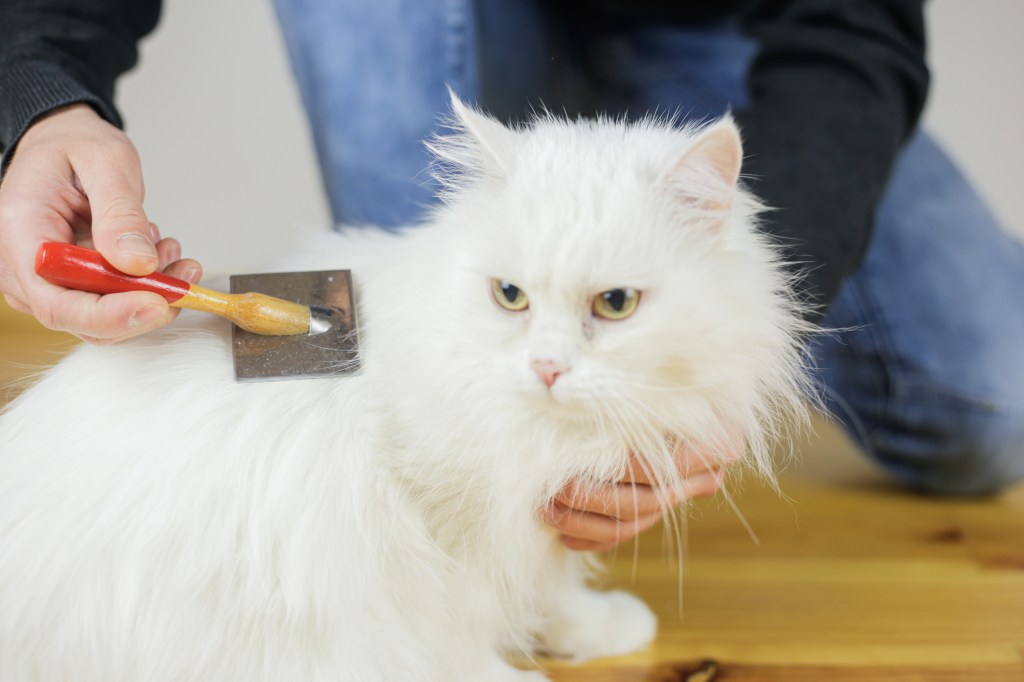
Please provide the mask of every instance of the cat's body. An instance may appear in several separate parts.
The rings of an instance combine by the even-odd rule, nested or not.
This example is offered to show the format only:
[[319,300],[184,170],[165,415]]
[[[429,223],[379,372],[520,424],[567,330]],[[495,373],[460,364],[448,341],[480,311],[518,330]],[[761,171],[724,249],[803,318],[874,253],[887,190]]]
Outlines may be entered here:
[[[670,485],[678,480],[667,437],[687,437],[713,457],[718,445],[741,430],[760,459],[776,417],[800,402],[799,320],[773,252],[751,227],[752,201],[731,186],[729,150],[719,129],[699,137],[658,124],[541,122],[531,131],[508,131],[458,106],[465,131],[438,149],[464,173],[431,224],[398,237],[363,231],[324,237],[281,267],[292,270],[351,267],[359,285],[363,373],[344,378],[247,384],[234,383],[225,323],[193,314],[168,329],[116,348],[81,347],[0,416],[0,680],[27,680],[526,680],[543,676],[509,667],[502,654],[538,648],[582,659],[640,649],[654,636],[654,617],[641,602],[623,593],[602,594],[585,588],[589,557],[566,550],[538,512],[569,480],[600,481],[620,478],[629,451],[639,451],[654,476]],[[625,320],[602,319],[592,312],[594,296],[620,287],[641,291],[638,308]],[[516,313],[496,303],[495,278],[528,292],[529,307]],[[537,368],[559,366],[556,379]]]

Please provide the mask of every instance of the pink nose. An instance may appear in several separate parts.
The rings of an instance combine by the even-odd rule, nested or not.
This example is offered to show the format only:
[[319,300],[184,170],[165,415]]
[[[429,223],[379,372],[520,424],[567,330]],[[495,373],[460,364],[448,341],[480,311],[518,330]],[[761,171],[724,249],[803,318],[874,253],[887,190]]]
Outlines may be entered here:
[[565,373],[569,368],[565,363],[553,360],[538,360],[531,361],[531,367],[546,386],[550,388],[561,374]]

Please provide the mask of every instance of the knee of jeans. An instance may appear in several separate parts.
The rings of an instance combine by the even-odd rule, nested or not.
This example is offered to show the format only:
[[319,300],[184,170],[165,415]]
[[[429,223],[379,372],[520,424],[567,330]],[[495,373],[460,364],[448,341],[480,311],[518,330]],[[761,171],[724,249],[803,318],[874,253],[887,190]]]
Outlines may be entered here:
[[868,444],[881,464],[905,484],[920,491],[944,495],[988,495],[996,493],[1024,479],[1024,404],[1008,406],[968,404],[956,401],[947,401],[941,410],[933,404],[921,412],[929,414],[927,419],[908,419],[899,426],[876,430]]

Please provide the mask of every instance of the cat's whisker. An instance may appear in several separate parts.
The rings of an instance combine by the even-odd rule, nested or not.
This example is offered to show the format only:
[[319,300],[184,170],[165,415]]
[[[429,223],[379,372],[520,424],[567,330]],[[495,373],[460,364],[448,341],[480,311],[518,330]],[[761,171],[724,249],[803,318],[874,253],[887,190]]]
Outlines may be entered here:
[[[653,456],[662,461],[667,461],[671,457],[661,437],[653,434],[661,433],[658,428],[648,429],[651,433],[636,432],[636,426],[644,423],[636,413],[644,406],[635,404],[624,406],[630,413],[619,419],[611,420],[611,425],[617,436],[617,440],[623,443],[627,451],[633,451],[636,455],[633,459],[647,479],[651,481],[663,512],[667,517],[671,512],[668,489],[660,468],[651,466]],[[634,531],[638,530],[639,520],[639,503],[636,484],[631,482],[630,489],[633,507]],[[635,580],[639,559],[639,532],[635,532],[632,542],[633,551],[632,578]],[[643,443],[656,443],[657,454],[651,452],[651,447],[645,447]],[[618,498],[616,497],[615,518],[621,518],[621,510],[618,506]],[[601,423],[603,429],[607,421],[602,418]]]
[[[682,616],[684,601],[684,564],[687,546],[686,539],[687,516],[683,505],[672,507],[667,500],[669,487],[660,472],[650,466],[650,458],[643,453],[639,453],[636,459],[647,478],[653,483],[663,507],[665,515],[665,540],[675,547],[676,567],[678,578],[678,599],[680,616]],[[639,401],[632,401],[628,406],[629,415],[622,419],[622,424],[615,423],[615,429],[619,434],[619,439],[625,442],[642,442],[650,439],[634,434],[624,434],[625,425],[642,423],[634,413],[650,415],[651,407]],[[740,510],[729,492],[722,485],[722,495],[754,542],[759,544],[759,539],[750,524]],[[713,463],[698,449],[697,456],[706,469],[713,470]],[[634,540],[634,559],[633,568],[634,580],[638,558],[637,551],[639,540],[638,535]],[[658,449],[662,458],[667,459],[671,456],[665,444],[659,443]]]
[[756,546],[760,546],[761,542],[753,528],[745,516],[741,511],[723,482],[719,487],[719,492],[732,510],[752,541]]
[[704,383],[668,384],[661,384],[650,381],[641,381],[623,374],[595,378],[585,390],[594,395],[606,394],[610,391],[620,391],[624,388],[634,389],[654,393],[680,394],[693,393],[702,393],[715,385],[710,382]]
[[665,516],[663,542],[669,543],[669,547],[675,547],[675,555],[666,551],[666,556],[675,558],[674,570],[677,576],[677,592],[678,614],[682,619],[684,608],[684,589],[685,563],[688,557],[688,516],[684,505],[679,505]]

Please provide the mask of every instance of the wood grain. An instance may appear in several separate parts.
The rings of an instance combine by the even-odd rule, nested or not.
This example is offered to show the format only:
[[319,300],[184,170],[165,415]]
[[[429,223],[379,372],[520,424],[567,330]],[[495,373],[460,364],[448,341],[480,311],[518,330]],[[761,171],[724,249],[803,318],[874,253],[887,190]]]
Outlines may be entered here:
[[29,383],[32,377],[38,374],[57,361],[79,342],[70,335],[45,329],[29,316],[14,312],[0,296],[0,407],[12,399]]
[[[609,555],[606,585],[628,588],[643,597],[657,612],[661,623],[658,639],[650,649],[635,655],[577,666],[555,661],[543,662],[553,679],[563,682],[731,682],[735,681],[844,682],[848,680],[944,682],[1024,681],[1024,486],[990,499],[956,500],[922,497],[898,489],[867,464],[831,426],[819,422],[816,435],[797,444],[801,460],[782,474],[782,495],[750,479],[732,490],[734,502],[761,541],[755,544],[721,496],[692,505],[685,524],[685,556],[681,581],[673,547],[660,526],[641,536],[635,559],[632,544]],[[10,383],[73,346],[73,339],[44,329],[0,306],[0,383]]]

